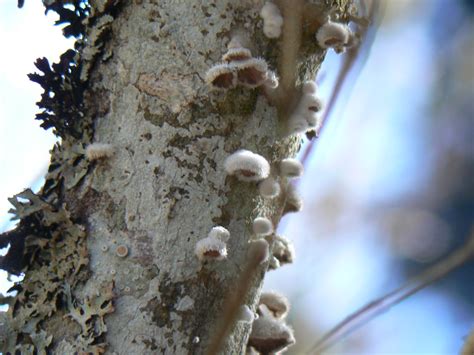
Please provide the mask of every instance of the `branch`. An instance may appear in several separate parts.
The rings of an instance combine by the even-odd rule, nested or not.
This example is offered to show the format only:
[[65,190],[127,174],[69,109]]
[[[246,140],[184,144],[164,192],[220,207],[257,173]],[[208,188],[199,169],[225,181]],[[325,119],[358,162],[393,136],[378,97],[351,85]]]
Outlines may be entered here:
[[268,258],[268,243],[252,242],[249,251],[249,259],[239,279],[235,288],[231,289],[224,303],[223,312],[223,317],[215,335],[211,339],[210,344],[206,352],[207,355],[214,355],[218,354],[222,347],[223,343],[236,320],[240,308],[244,302],[246,296],[252,285],[253,278],[261,264]]
[[309,354],[318,354],[325,350],[374,318],[382,313],[387,311],[392,307],[434,282],[437,281],[465,263],[470,259],[474,257],[474,225],[466,243],[463,246],[456,250],[439,262],[412,279],[399,288],[394,290],[378,299],[371,302],[354,313],[350,315],[327,333],[306,353]]
[[[368,26],[364,26],[364,21],[358,19],[360,31],[360,42],[355,46],[347,50],[342,66],[339,72],[326,109],[324,113],[319,126],[314,134],[317,139],[329,118],[331,113],[349,73],[354,66],[361,53],[361,44],[367,43],[365,46],[365,56],[362,61],[361,70],[369,55],[371,47],[375,38],[375,34],[383,14],[383,4],[379,1],[372,1],[366,0],[361,2],[362,11],[365,15],[368,23],[372,25]],[[302,162],[304,164],[312,150],[314,145],[314,140],[311,140],[308,145],[303,155]],[[370,3],[368,12],[364,11],[366,4],[366,1],[370,1]],[[372,28],[372,32],[368,30]]]
[[304,4],[302,0],[280,0],[278,4],[282,12],[284,19],[280,55],[279,71],[281,79],[277,95],[279,98],[278,103],[280,112],[284,112],[285,117],[291,108],[291,104],[295,93],[297,70],[297,63],[298,55],[301,43],[302,31],[302,21]]

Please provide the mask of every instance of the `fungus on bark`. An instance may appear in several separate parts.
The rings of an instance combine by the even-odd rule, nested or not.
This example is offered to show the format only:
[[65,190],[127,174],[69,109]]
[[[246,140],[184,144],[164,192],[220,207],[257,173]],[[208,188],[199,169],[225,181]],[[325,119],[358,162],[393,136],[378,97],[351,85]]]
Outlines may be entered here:
[[258,187],[259,189],[260,195],[265,198],[273,198],[277,197],[280,193],[281,189],[280,187],[280,183],[274,178],[270,176],[260,182]]
[[304,169],[303,165],[297,159],[289,158],[285,158],[287,159],[283,159],[280,163],[280,174],[283,176],[290,178],[294,178],[302,176]]
[[265,306],[272,314],[274,318],[280,319],[285,318],[289,311],[290,305],[288,299],[282,295],[274,291],[268,291],[262,293],[260,297],[259,304]]
[[289,119],[288,126],[288,134],[303,133],[310,129],[315,128],[319,123],[319,119],[317,115],[321,110],[323,106],[321,99],[316,96],[317,86],[314,82],[305,82],[301,88],[301,97],[294,111]]
[[253,322],[252,329],[248,342],[248,346],[251,346],[261,353],[266,354],[272,354],[283,350],[295,343],[295,341],[292,329],[281,320],[275,318],[269,314],[263,313]]
[[284,214],[292,212],[298,212],[302,210],[303,206],[303,201],[301,197],[298,193],[293,185],[289,184],[286,191],[286,199],[284,208],[283,213]]
[[270,172],[270,166],[267,160],[262,156],[247,150],[241,149],[232,154],[225,159],[224,168],[228,175],[235,175],[239,180],[248,182],[253,181],[259,181],[267,178]]
[[278,266],[294,262],[295,257],[295,250],[292,242],[288,239],[283,236],[277,235],[276,234],[272,251],[272,255],[278,262]]
[[262,236],[266,236],[272,234],[274,229],[273,224],[268,218],[264,217],[257,217],[253,222],[252,229],[253,227],[253,232],[257,235]]
[[255,316],[254,312],[252,312],[248,305],[242,305],[239,310],[238,322],[239,321],[246,323],[251,323],[255,320]]
[[351,32],[349,28],[345,25],[337,22],[328,21],[320,27],[316,34],[316,38],[318,43],[320,47],[325,48],[332,48],[338,53],[343,51],[345,46],[347,45],[351,36]]
[[279,9],[274,3],[270,2],[266,2],[260,11],[260,15],[264,22],[263,31],[266,37],[274,39],[280,37],[282,30],[283,21],[283,17],[282,17]]
[[200,261],[211,260],[217,260],[219,261],[225,259],[227,256],[227,248],[226,243],[230,235],[230,233],[223,227],[219,226],[211,229],[207,237],[198,241],[195,246],[195,254]]
[[261,85],[266,81],[267,77],[268,66],[265,60],[261,58],[252,58],[242,61],[234,62],[231,64],[233,68],[235,68],[237,72],[237,80],[240,85],[250,88],[255,88]]
[[103,143],[92,143],[87,146],[85,152],[86,158],[90,161],[94,161],[96,160],[109,158],[113,155],[114,151],[112,145]]
[[226,64],[216,64],[208,70],[205,77],[206,83],[210,85],[214,88],[224,90],[230,89],[235,87],[237,83],[237,77],[236,73],[230,65]]

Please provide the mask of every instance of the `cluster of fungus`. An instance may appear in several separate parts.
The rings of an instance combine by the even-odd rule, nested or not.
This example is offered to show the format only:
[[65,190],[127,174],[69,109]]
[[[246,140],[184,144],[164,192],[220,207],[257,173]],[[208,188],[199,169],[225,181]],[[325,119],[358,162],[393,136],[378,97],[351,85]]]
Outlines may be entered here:
[[225,259],[227,256],[227,242],[230,236],[229,231],[225,228],[221,226],[217,226],[212,228],[207,237],[200,240],[196,243],[195,248],[195,254],[200,261],[213,260],[220,261]]
[[[303,175],[303,166],[297,159],[287,158],[271,163],[260,154],[244,149],[239,149],[226,158],[223,165],[227,175],[235,177],[239,181],[257,185],[259,196],[268,203],[275,202],[282,205],[280,211],[281,215],[302,210],[303,202],[291,180]],[[277,103],[273,101],[286,95],[279,87],[277,74],[269,69],[267,63],[263,58],[254,58],[241,36],[233,36],[227,46],[227,51],[222,57],[222,61],[209,69],[206,74],[206,81],[212,88],[226,90],[240,86],[251,88],[262,86],[264,94],[272,105]],[[248,305],[242,305],[240,312],[239,321],[252,324],[252,330],[248,343],[248,352],[252,353],[256,351],[262,354],[272,354],[282,351],[295,342],[292,331],[284,322],[289,309],[288,300],[273,291],[261,295],[256,317]],[[258,216],[253,219],[252,230],[254,237],[250,240],[249,254],[259,255],[260,264],[266,262],[267,267],[271,270],[292,262],[295,258],[294,246],[290,240],[275,233],[276,227],[269,216]],[[294,82],[294,95],[286,113],[280,116],[288,117],[284,123],[284,135],[298,135],[313,129],[319,129],[322,123],[319,115],[323,107],[321,99],[316,95],[318,89],[315,81],[306,81],[298,86]],[[357,35],[352,33],[348,25],[330,20],[328,16],[323,14],[319,20],[318,28],[315,34],[318,45],[324,49],[332,48],[339,54],[359,41]],[[284,19],[278,5],[267,0],[259,13],[263,21],[263,33],[267,38],[276,39],[282,35]],[[210,259],[221,260],[227,256],[226,242],[228,231],[224,238],[214,235],[210,235],[196,244],[195,253],[201,261]],[[284,106],[276,105],[280,113],[286,112]]]
[[321,99],[316,96],[317,88],[316,82],[309,81],[302,84],[301,89],[301,97],[295,109],[291,115],[288,122],[288,134],[303,133],[308,130],[316,128],[320,124],[320,120],[318,114],[322,109],[323,105]]
[[270,2],[266,2],[260,11],[260,15],[264,22],[263,27],[263,31],[266,37],[272,39],[280,37],[282,30],[283,22],[283,18],[278,7],[274,3]]
[[262,354],[272,354],[283,351],[289,346],[295,343],[293,331],[284,321],[289,311],[289,302],[285,297],[275,292],[264,292],[261,295],[257,311],[258,317],[253,321],[251,333],[248,342],[248,347],[252,348]]
[[353,33],[347,25],[329,20],[322,25],[319,29],[316,34],[316,38],[319,46],[324,49],[333,48],[336,53],[340,53],[344,52],[345,48],[349,48],[355,45],[358,41],[357,35]]
[[264,83],[269,86],[273,86],[278,85],[275,76],[268,69],[267,63],[264,59],[253,57],[250,50],[243,45],[244,40],[239,36],[234,36],[229,43],[227,52],[222,57],[222,62],[211,67],[206,74],[206,82],[212,87],[216,89],[226,90],[234,88],[239,85],[249,88],[255,88],[260,86]]

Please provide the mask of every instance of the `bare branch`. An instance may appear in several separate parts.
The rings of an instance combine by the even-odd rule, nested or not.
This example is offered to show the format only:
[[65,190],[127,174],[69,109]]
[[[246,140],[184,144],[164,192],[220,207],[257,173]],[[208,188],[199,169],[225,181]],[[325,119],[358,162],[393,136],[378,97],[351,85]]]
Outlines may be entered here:
[[440,279],[469,260],[474,257],[474,225],[466,243],[436,264],[412,279],[400,288],[394,290],[378,299],[371,302],[346,318],[322,337],[306,354],[317,354],[333,345],[380,314],[387,311],[392,307],[434,282]]
[[[361,70],[368,56],[375,37],[376,30],[383,14],[383,1],[372,1],[361,1],[361,8],[365,16],[358,20],[360,40],[359,44],[347,50],[342,66],[339,72],[333,89],[325,111],[321,120],[321,122],[315,133],[316,139],[321,133],[321,132],[329,118],[333,108],[338,98],[342,88],[347,78],[349,73],[363,53],[365,54],[360,68]],[[311,140],[308,145],[302,157],[302,162],[305,163],[314,146],[314,140]],[[362,26],[363,20],[364,17],[371,26]],[[367,5],[366,3],[366,2],[370,2],[368,13],[364,10]],[[364,44],[365,52],[361,52],[361,45]],[[372,28],[372,32],[368,30]]]

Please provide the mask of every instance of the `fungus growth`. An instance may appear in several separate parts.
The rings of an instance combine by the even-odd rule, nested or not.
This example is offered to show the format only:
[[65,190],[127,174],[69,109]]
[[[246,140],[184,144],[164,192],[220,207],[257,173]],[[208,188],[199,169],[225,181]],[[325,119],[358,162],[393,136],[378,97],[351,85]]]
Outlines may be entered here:
[[235,175],[239,180],[248,182],[253,181],[259,181],[267,178],[270,172],[270,166],[267,160],[263,156],[254,153],[248,150],[241,149],[226,158],[224,164],[224,169],[228,175]]
[[91,143],[93,144],[89,144],[86,148],[85,153],[86,158],[90,161],[94,161],[96,160],[109,158],[114,154],[114,150],[112,146],[113,145],[101,143]]
[[319,119],[317,115],[322,109],[322,101],[316,95],[317,87],[314,82],[305,82],[301,88],[301,97],[295,109],[289,118],[288,127],[288,134],[303,133],[310,129],[317,127],[319,123]]
[[265,198],[273,198],[277,197],[280,193],[281,192],[280,183],[274,178],[270,176],[260,182],[258,187],[259,189],[260,195]]
[[320,27],[316,34],[316,38],[319,46],[325,49],[329,48],[333,48],[338,54],[344,51],[344,47],[346,47],[350,44],[350,40],[352,37],[352,33],[348,26],[337,22],[327,21],[324,25]]
[[253,222],[252,229],[253,227],[253,232],[257,235],[262,236],[266,236],[272,234],[274,229],[272,222],[267,218],[265,217],[257,217]]
[[227,256],[227,248],[226,243],[230,235],[230,233],[223,227],[219,226],[211,229],[207,237],[198,241],[195,246],[195,254],[200,261],[213,260],[217,260],[219,261],[225,259]]
[[266,2],[260,11],[260,15],[264,23],[263,27],[263,31],[266,37],[274,39],[280,37],[282,30],[283,18],[278,7],[274,3],[270,2]]

